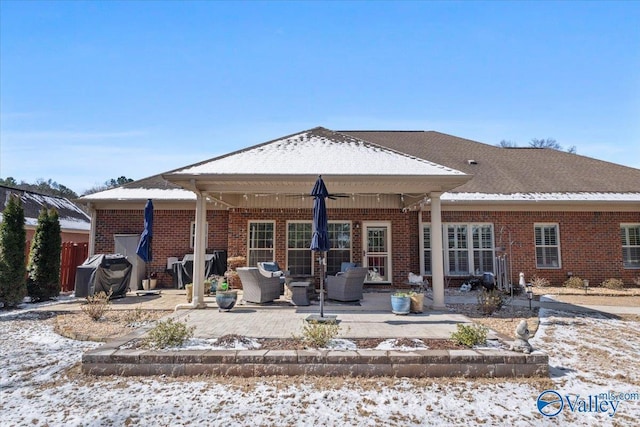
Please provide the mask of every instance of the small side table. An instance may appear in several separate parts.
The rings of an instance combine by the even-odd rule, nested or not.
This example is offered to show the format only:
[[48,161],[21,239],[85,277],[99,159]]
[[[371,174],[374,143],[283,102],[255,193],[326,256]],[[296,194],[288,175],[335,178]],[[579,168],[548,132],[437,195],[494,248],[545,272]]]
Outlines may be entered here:
[[298,306],[310,306],[307,289],[310,284],[307,282],[291,282],[287,285],[291,292],[291,304]]

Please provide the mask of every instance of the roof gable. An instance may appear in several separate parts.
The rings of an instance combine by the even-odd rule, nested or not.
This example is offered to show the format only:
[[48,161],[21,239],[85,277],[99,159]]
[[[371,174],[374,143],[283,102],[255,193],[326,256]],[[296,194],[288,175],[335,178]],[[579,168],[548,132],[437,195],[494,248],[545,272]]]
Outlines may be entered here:
[[191,175],[234,175],[268,174],[277,175],[450,175],[465,175],[460,171],[362,140],[352,136],[338,133],[319,127],[276,140],[175,171],[172,175],[186,174]]

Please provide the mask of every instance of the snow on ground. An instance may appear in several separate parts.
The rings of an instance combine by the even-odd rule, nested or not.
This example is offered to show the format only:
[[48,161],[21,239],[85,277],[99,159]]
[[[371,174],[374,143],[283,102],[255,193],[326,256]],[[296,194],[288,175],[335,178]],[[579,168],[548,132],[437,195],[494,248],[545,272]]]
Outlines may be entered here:
[[573,393],[585,397],[603,392],[640,393],[640,370],[638,362],[640,351],[640,323],[607,318],[595,315],[578,315],[541,309],[541,326],[531,344],[550,355],[551,379],[500,380],[496,379],[410,379],[394,378],[366,379],[269,377],[252,379],[143,377],[91,377],[77,374],[82,352],[99,344],[70,340],[54,334],[52,318],[31,312],[0,316],[0,418],[3,426],[61,426],[146,425],[163,426],[202,425],[359,425],[363,426],[400,425],[528,426],[585,425],[590,426],[635,425],[640,416],[640,400],[621,401],[613,418],[606,413],[573,413],[566,407],[556,418],[546,418],[536,409],[536,399],[541,392],[549,388],[563,395]]

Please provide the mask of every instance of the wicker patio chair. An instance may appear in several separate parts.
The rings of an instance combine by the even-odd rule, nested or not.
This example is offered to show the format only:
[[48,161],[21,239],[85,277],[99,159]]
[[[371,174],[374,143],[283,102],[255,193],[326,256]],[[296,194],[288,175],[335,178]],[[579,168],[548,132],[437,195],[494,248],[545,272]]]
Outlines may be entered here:
[[346,302],[351,301],[358,301],[362,299],[363,295],[363,287],[364,281],[368,272],[367,268],[361,267],[350,268],[347,272],[342,273],[342,272],[334,276],[328,276],[326,281],[327,297],[329,299]]
[[243,300],[247,302],[260,303],[272,302],[280,297],[282,285],[281,286],[280,277],[266,277],[261,273],[257,267],[240,267],[236,269],[243,288]]

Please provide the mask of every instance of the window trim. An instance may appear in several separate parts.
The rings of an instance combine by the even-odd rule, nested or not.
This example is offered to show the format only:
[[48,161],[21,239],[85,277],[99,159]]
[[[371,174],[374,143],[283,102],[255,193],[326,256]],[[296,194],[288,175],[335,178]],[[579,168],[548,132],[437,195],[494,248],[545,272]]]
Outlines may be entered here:
[[[190,249],[194,249],[195,245],[195,221],[191,221],[190,226]],[[205,249],[208,248],[209,223],[205,221],[206,234],[205,245]]]
[[[314,221],[308,220],[286,220],[286,234],[285,257],[286,268],[290,270],[289,255],[289,250],[303,250],[301,249],[290,248],[288,245],[289,241],[289,224],[308,224],[312,227]],[[349,220],[328,220],[329,225],[334,224],[349,224],[349,231],[350,245],[349,249],[340,249],[332,247],[332,248],[329,252],[338,250],[343,251],[348,251],[349,255],[349,260],[353,260],[353,221]],[[312,250],[309,254],[311,258],[311,274],[315,274],[316,268],[316,264],[314,261],[314,255]]]
[[[452,277],[463,277],[474,276],[476,267],[474,253],[476,250],[482,252],[491,252],[491,258],[495,261],[495,224],[491,222],[442,222],[442,248],[444,267],[444,275]],[[466,226],[468,265],[469,270],[468,274],[453,273],[449,271],[449,262],[448,231],[449,226]],[[484,227],[488,225],[491,229],[492,248],[490,250],[481,248],[475,249],[473,246],[473,231],[474,227]],[[422,248],[421,256],[424,258],[428,251],[431,257],[431,247],[425,245],[424,236],[424,231],[427,226],[431,230],[431,222],[423,222],[420,235],[420,244]],[[432,271],[424,271],[420,273],[424,275],[432,275]],[[461,249],[450,249],[459,251]]]
[[[271,262],[275,261],[275,253],[277,245],[276,238],[277,238],[276,221],[274,220],[247,220],[247,244],[246,242],[247,255],[246,253],[247,264],[249,267],[250,254],[252,249],[251,246],[251,224],[273,224],[273,235],[272,239],[273,241],[271,249],[272,253],[272,257]],[[265,250],[262,248],[258,250]]]
[[[536,269],[547,270],[557,270],[562,269],[561,244],[560,226],[559,223],[534,223],[533,244],[534,242],[534,252],[536,267]],[[556,237],[557,245],[538,245],[536,241],[536,229],[540,227],[554,227],[556,232]],[[544,248],[557,247],[558,266],[548,265],[540,265],[538,261],[537,251],[539,247]]]
[[[624,248],[640,248],[640,245],[630,245],[628,240],[624,241],[626,242],[621,242],[622,256],[623,269],[634,270],[640,270],[640,264],[636,266],[627,265],[627,261],[624,256]],[[635,228],[640,228],[640,223],[620,223],[620,232],[624,229]],[[625,238],[629,237],[627,232]]]

